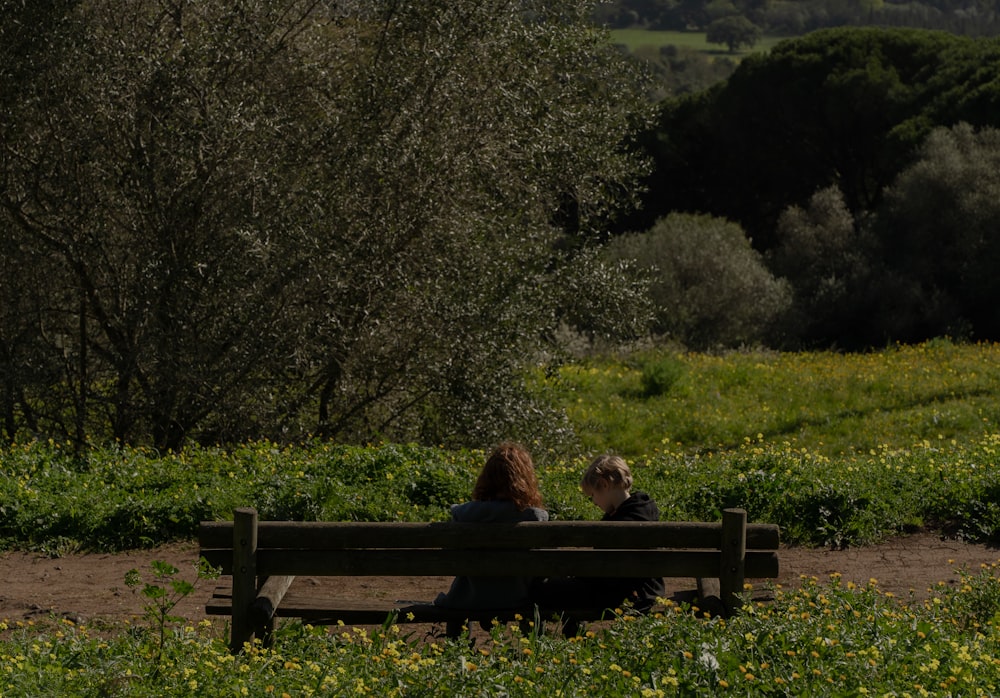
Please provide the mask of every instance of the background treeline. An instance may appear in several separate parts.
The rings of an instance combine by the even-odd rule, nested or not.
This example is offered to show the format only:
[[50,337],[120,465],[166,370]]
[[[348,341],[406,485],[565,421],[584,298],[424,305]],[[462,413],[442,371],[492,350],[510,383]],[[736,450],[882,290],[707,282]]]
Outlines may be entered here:
[[613,240],[608,251],[614,258],[639,259],[652,273],[658,331],[696,348],[759,342],[775,347],[820,346],[859,349],[944,335],[981,340],[1000,339],[1000,279],[994,272],[1000,262],[1000,131],[1000,92],[995,77],[1000,66],[1000,42],[921,30],[860,28],[825,30],[781,43],[767,55],[757,54],[744,59],[731,77],[705,91],[663,101],[658,124],[644,141],[656,163],[641,212],[624,223],[623,229],[646,232]]
[[752,51],[768,50],[778,39],[793,37],[828,28],[876,26],[884,28],[901,27],[940,30],[954,34],[975,37],[996,36],[1000,31],[1000,7],[985,0],[932,0],[928,2],[906,2],[870,0],[619,0],[597,4],[594,16],[599,25],[610,28],[623,49],[642,61],[655,76],[658,87],[657,98],[699,91],[729,77],[738,64],[740,56]]
[[768,35],[795,36],[824,28],[873,25],[889,27],[908,27],[941,30],[969,36],[992,36],[1000,32],[1000,11],[993,0],[922,0],[914,2],[907,0],[619,0],[600,3],[595,15],[599,21],[613,28],[642,27],[652,29],[684,31],[706,31],[733,21],[738,16]]

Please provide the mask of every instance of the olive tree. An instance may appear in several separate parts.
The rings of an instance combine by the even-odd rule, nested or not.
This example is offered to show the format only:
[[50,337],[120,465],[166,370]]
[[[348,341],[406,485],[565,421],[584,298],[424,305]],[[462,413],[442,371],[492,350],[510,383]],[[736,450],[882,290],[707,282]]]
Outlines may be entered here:
[[[23,83],[4,130],[0,233],[5,244],[29,253],[46,298],[28,325],[60,359],[60,381],[32,384],[33,401],[82,425],[75,437],[109,437],[175,448],[189,437],[211,442],[256,436],[291,438],[311,433],[344,439],[405,438],[477,443],[538,428],[545,409],[527,399],[521,377],[526,364],[562,318],[629,304],[636,292],[626,282],[584,285],[602,297],[578,297],[566,290],[601,271],[589,250],[614,213],[631,204],[642,165],[625,144],[650,118],[642,80],[589,21],[590,3],[576,1],[382,0],[337,3],[321,0],[146,0],[92,0],[65,11],[65,42],[54,59]],[[607,331],[629,331],[613,312],[599,318]],[[43,429],[62,429],[55,417]]]
[[[0,210],[0,411],[0,431],[7,440],[13,440],[20,430],[36,434],[43,418],[58,423],[63,431],[81,437],[85,425],[74,417],[73,411],[59,408],[61,404],[78,405],[86,396],[85,386],[63,380],[65,372],[80,366],[57,338],[45,332],[46,323],[41,321],[42,316],[50,316],[57,302],[46,294],[57,274],[50,251],[37,249],[20,236],[13,221]],[[38,76],[46,73],[61,54],[73,33],[66,17],[79,0],[39,0],[35,2],[0,0],[0,195],[5,195],[12,183],[8,167],[18,154],[18,146],[32,125],[20,118],[21,110]],[[48,386],[59,393],[59,399],[42,406],[33,399],[33,387]],[[62,297],[62,313],[77,306],[77,295],[71,293],[71,297]],[[44,95],[34,95],[41,113],[45,112]]]

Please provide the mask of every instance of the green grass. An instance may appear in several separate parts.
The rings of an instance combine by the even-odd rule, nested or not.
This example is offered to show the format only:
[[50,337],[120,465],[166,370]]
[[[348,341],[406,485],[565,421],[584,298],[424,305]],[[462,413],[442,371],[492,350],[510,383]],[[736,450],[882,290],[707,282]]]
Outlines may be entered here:
[[[897,347],[866,354],[748,352],[713,356],[701,354],[663,355],[655,353],[639,354],[622,359],[600,359],[566,367],[546,384],[564,404],[586,452],[611,450],[636,459],[663,451],[699,453],[732,451],[748,441],[760,441],[832,456],[869,453],[882,448],[903,449],[928,444],[973,442],[1000,429],[1000,344],[956,344],[941,340],[916,346]],[[673,374],[669,388],[651,395],[643,386],[643,376],[666,366]]]
[[740,57],[757,52],[767,52],[785,37],[764,36],[751,50],[743,49],[732,55],[724,45],[707,43],[703,32],[688,32],[635,29],[615,29],[610,31],[612,41],[617,44],[623,44],[633,53],[644,48],[652,48],[657,50],[662,47],[671,45],[714,55],[735,56]]

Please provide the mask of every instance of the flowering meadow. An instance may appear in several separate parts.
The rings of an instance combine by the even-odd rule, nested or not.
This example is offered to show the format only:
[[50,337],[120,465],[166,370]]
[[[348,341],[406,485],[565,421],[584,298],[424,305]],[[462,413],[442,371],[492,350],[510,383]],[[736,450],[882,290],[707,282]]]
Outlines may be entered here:
[[194,625],[179,622],[164,635],[156,624],[129,626],[109,637],[66,621],[0,624],[0,694],[7,696],[540,696],[692,696],[696,695],[775,696],[993,696],[1000,692],[1000,584],[994,567],[965,573],[960,587],[941,587],[919,604],[880,591],[877,579],[857,588],[834,575],[825,580],[807,579],[796,590],[775,589],[773,601],[749,603],[732,619],[713,618],[688,606],[668,605],[662,613],[636,619],[623,613],[616,620],[569,640],[534,626],[522,632],[517,625],[498,626],[474,643],[409,636],[403,626],[388,623],[382,628],[312,627],[295,622],[282,626],[273,647],[248,646],[238,655],[231,655],[217,628],[207,621]]
[[[280,626],[275,646],[228,653],[223,621],[195,623],[170,615],[170,601],[200,583],[194,570],[142,569],[149,613],[131,624],[86,627],[58,618],[0,622],[0,696],[600,695],[949,696],[1000,695],[1000,577],[997,566],[955,571],[961,583],[936,587],[924,598],[897,598],[881,590],[877,579],[859,587],[838,578],[804,579],[796,589],[766,588],[734,618],[717,619],[689,606],[670,605],[658,615],[635,619],[626,614],[569,641],[558,633],[499,626],[473,644],[413,633],[409,626],[312,628],[293,621]],[[543,387],[564,403],[583,448],[574,455],[532,445],[547,507],[554,519],[591,519],[600,514],[579,491],[578,478],[592,453],[611,448],[627,456],[639,487],[657,499],[666,520],[716,520],[725,507],[745,507],[751,521],[780,524],[784,543],[827,546],[864,545],[908,530],[936,529],[976,542],[1000,543],[1000,351],[995,345],[962,345],[941,341],[864,355],[744,353],[723,356],[648,354],[566,366]],[[447,519],[449,504],[467,499],[484,453],[400,444],[347,446],[317,441],[289,446],[261,442],[160,453],[138,447],[106,446],[79,452],[55,441],[12,444],[0,449],[0,549],[22,548],[46,554],[122,550],[193,538],[200,520],[230,518],[235,506],[255,506],[264,519],[423,521]]]

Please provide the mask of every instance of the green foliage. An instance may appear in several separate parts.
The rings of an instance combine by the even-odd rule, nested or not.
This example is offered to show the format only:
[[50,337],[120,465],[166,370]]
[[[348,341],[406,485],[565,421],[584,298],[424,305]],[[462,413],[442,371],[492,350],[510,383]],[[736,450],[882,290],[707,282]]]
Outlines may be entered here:
[[770,347],[797,348],[822,346],[861,350],[896,342],[917,342],[942,334],[990,340],[1000,337],[1000,321],[996,313],[996,262],[989,225],[996,216],[994,139],[1000,94],[991,77],[1000,65],[1000,43],[921,30],[846,28],[813,32],[778,44],[768,52],[745,57],[728,79],[700,92],[663,101],[659,126],[643,142],[657,161],[643,213],[629,221],[629,229],[647,229],[670,212],[695,211],[738,222],[775,275],[789,280],[796,296],[792,313],[764,339]]
[[914,149],[936,124],[950,124],[964,118],[975,124],[989,123],[987,104],[996,105],[984,66],[996,63],[996,44],[935,32],[895,29],[847,28],[816,32],[777,44],[767,53],[746,57],[727,81],[702,94],[665,102],[653,149],[658,165],[648,199],[650,219],[675,210],[697,210],[739,222],[760,250],[770,249],[778,216],[790,205],[802,205],[816,192],[837,182],[852,215],[872,210],[881,199],[882,191],[911,160]]
[[784,283],[774,279],[764,265],[760,254],[753,250],[739,226],[717,218],[684,214],[672,214],[659,221],[648,232],[615,238],[607,245],[605,254],[612,260],[629,260],[650,278],[650,295],[656,307],[654,331],[691,348],[730,347],[754,343],[767,335],[769,327],[789,304],[788,291]]
[[1000,181],[996,176],[1000,139],[996,128],[975,129],[964,122],[953,127],[936,129],[918,149],[915,161],[903,170],[886,192],[884,204],[871,214],[855,219],[847,209],[836,186],[817,192],[806,207],[791,206],[779,217],[776,245],[767,253],[768,268],[791,283],[795,297],[785,333],[809,345],[836,337],[842,346],[865,347],[891,337],[899,341],[918,341],[935,334],[962,337],[996,337],[1000,331],[1000,315],[993,300],[1000,290],[994,271],[1000,261],[1000,248],[993,233],[1000,197]]
[[[152,667],[149,679],[155,679],[161,675],[164,653],[168,651],[168,629],[186,621],[172,612],[176,605],[195,590],[195,584],[177,576],[180,571],[176,566],[155,559],[151,564],[154,582],[144,582],[138,569],[131,569],[125,576],[125,585],[130,588],[142,587],[141,593],[148,600],[144,607],[144,617],[149,624],[152,637],[150,654]],[[218,573],[202,558],[199,562],[197,570],[197,581],[218,578]]]
[[34,443],[3,450],[0,483],[0,537],[5,545],[16,544],[55,553],[67,549],[117,550],[152,546],[167,541],[192,538],[200,520],[228,519],[237,506],[255,505],[263,518],[305,520],[434,520],[448,517],[445,505],[466,499],[483,456],[479,453],[390,445],[377,448],[351,447],[317,443],[287,449],[268,442],[255,442],[227,451],[194,447],[166,455],[138,448],[92,449],[81,459],[58,444]]
[[[638,486],[652,493],[669,519],[715,519],[726,506],[745,506],[756,521],[780,521],[786,540],[836,545],[877,540],[892,533],[926,525],[942,527],[973,540],[996,540],[997,511],[991,500],[996,459],[991,445],[1000,431],[1000,416],[992,396],[997,381],[995,345],[960,345],[939,341],[916,347],[901,347],[865,355],[741,353],[721,357],[690,354],[673,357],[684,366],[684,377],[662,396],[637,399],[642,393],[642,367],[656,356],[627,361],[595,361],[562,369],[557,384],[586,452],[612,451],[628,456],[636,470]],[[577,484],[574,476],[556,478],[551,467],[546,473],[546,498],[555,499],[570,517],[591,517],[590,509],[568,506]]]
[[875,288],[879,283],[873,276],[875,243],[862,225],[857,223],[845,205],[842,193],[835,187],[828,187],[813,195],[805,207],[791,206],[783,212],[778,220],[775,246],[765,255],[767,266],[777,277],[787,280],[792,290],[793,302],[782,324],[781,335],[793,342],[808,345],[826,342],[835,335],[846,346],[859,346],[879,335],[886,325],[879,322],[864,322],[864,318],[880,300]]
[[1000,213],[1000,130],[992,128],[975,129],[966,123],[933,131],[921,148],[917,160],[902,172],[887,193],[886,204],[875,225],[886,261],[887,276],[895,282],[880,288],[882,323],[901,338],[933,332],[958,336],[992,337],[1000,335],[1000,313],[994,301],[1000,291],[996,270],[1000,261],[1000,242],[995,233],[995,223]]
[[[628,29],[611,29],[609,34],[612,41],[623,46],[636,55],[648,50],[659,51],[672,48],[679,53],[689,52],[701,54],[705,58],[719,54],[719,48],[707,41],[704,33],[691,31],[657,30],[632,28]],[[782,39],[776,37],[762,37],[759,50],[768,50]],[[720,62],[732,68],[736,65],[723,58]]]
[[[794,312],[766,341],[771,347],[834,346],[855,350],[884,346],[887,341],[916,342],[943,334],[992,340],[1000,334],[1000,323],[995,316],[995,258],[983,226],[995,217],[991,130],[998,126],[1000,94],[990,77],[1000,65],[1000,45],[994,40],[977,40],[939,32],[869,28],[845,28],[811,33],[742,60],[730,78],[700,93],[664,101],[655,133],[642,140],[657,161],[642,218],[629,220],[630,229],[646,229],[669,212],[696,211],[738,222],[757,250],[768,253],[773,273],[789,279],[796,292]],[[950,138],[931,132],[965,122],[965,136],[956,129]]]
[[956,2],[952,0],[918,0],[911,2],[898,2],[879,0],[858,0],[847,2],[840,0],[679,0],[661,1],[639,0],[613,0],[598,4],[594,19],[624,31],[642,32],[646,27],[675,29],[678,33],[697,29],[702,30],[721,17],[739,16],[777,35],[794,36],[829,27],[872,25],[932,29],[973,36],[994,36],[1000,32],[1000,18],[988,2]]
[[[239,656],[230,655],[221,623],[185,624],[173,611],[194,586],[169,565],[155,562],[148,583],[134,569],[125,581],[144,595],[146,627],[96,633],[61,618],[0,623],[0,687],[13,695],[255,695],[352,692],[379,695],[488,695],[501,686],[509,695],[716,695],[720,690],[787,695],[966,693],[995,694],[1000,684],[1000,581],[997,566],[954,571],[959,583],[940,582],[923,602],[882,593],[876,581],[804,578],[795,589],[766,589],[770,600],[745,604],[740,614],[723,622],[691,606],[667,604],[665,613],[638,618],[625,615],[572,641],[550,633],[495,626],[483,644],[439,643],[389,624],[379,629],[316,628],[296,622],[279,625],[272,649],[255,645]],[[607,403],[608,412],[656,423],[640,455],[629,458],[638,487],[656,498],[666,519],[717,519],[723,507],[745,506],[752,520],[779,523],[785,543],[837,546],[869,543],[918,525],[932,525],[971,540],[1000,541],[1000,408],[996,406],[997,347],[939,341],[866,355],[802,354],[650,355],[565,371],[558,379],[570,405]],[[336,519],[368,516],[381,520],[435,520],[448,516],[444,504],[470,486],[485,454],[392,444],[354,448],[319,441],[293,448],[257,441],[229,452],[193,447],[169,455],[129,448],[95,449],[82,456],[52,443],[33,443],[0,450],[0,532],[7,545],[88,545],[125,538],[108,530],[129,518],[118,512],[128,502],[153,520],[153,503],[173,502],[173,519],[186,523],[207,509],[209,518],[231,518],[233,506],[256,505],[265,519],[286,512]],[[589,457],[568,458],[533,444],[543,492],[553,519],[597,519],[601,513],[580,492],[579,479]],[[683,366],[684,375],[658,398],[640,394],[642,369],[660,362]],[[663,428],[680,424],[687,414],[689,426],[701,421],[704,441],[680,445]],[[788,420],[781,405],[802,411],[795,431],[769,431]],[[608,419],[577,411],[572,422],[597,428]],[[615,444],[605,433],[595,442],[602,451]]]
[[740,47],[752,48],[761,38],[763,33],[760,27],[742,15],[730,15],[714,20],[706,29],[706,40],[710,43],[725,44],[731,53],[735,53]]
[[[704,33],[688,31],[671,31],[640,29],[614,29],[609,33],[613,42],[627,51],[652,74],[658,89],[653,93],[658,102],[667,96],[672,97],[699,92],[705,90],[729,77],[742,57],[749,54],[749,50],[739,50],[726,54],[715,45],[708,42]],[[761,37],[754,50],[767,51],[780,41],[780,37]]]
[[373,629],[312,627],[294,621],[278,627],[274,647],[252,646],[238,656],[231,655],[219,630],[208,623],[176,629],[164,645],[162,656],[150,656],[145,639],[127,631],[104,637],[67,622],[0,624],[0,655],[9,658],[2,669],[5,691],[15,695],[249,696],[310,694],[400,696],[451,695],[511,695],[693,696],[740,695],[995,695],[1000,687],[1000,580],[995,566],[976,571],[958,570],[960,584],[935,586],[926,601],[894,598],[873,579],[859,584],[834,574],[822,579],[804,579],[796,589],[770,589],[771,602],[747,602],[740,614],[727,620],[712,618],[690,605],[668,603],[664,612],[641,618],[624,615],[575,639],[499,625],[474,645],[408,636],[399,625]]
[[[960,443],[987,435],[1000,424],[993,394],[998,380],[996,344],[956,344],[941,340],[916,346],[902,346],[864,354],[841,354],[830,352],[783,353],[760,351],[733,352],[722,355],[678,354],[671,351],[640,353],[629,359],[593,359],[563,368],[549,383],[556,399],[564,404],[586,452],[609,448],[631,457],[643,457],[663,448],[702,452],[730,450],[759,435],[770,443],[787,442],[831,457],[868,451],[882,447],[907,448],[918,442],[956,439]],[[667,355],[684,364],[686,378],[660,399],[631,399],[641,393],[641,366]]]
[[643,63],[661,86],[655,94],[658,101],[668,96],[677,96],[701,91],[727,78],[735,69],[735,61],[730,57],[713,56],[697,49],[684,46],[667,45],[657,48],[643,45],[633,51],[634,57]]

